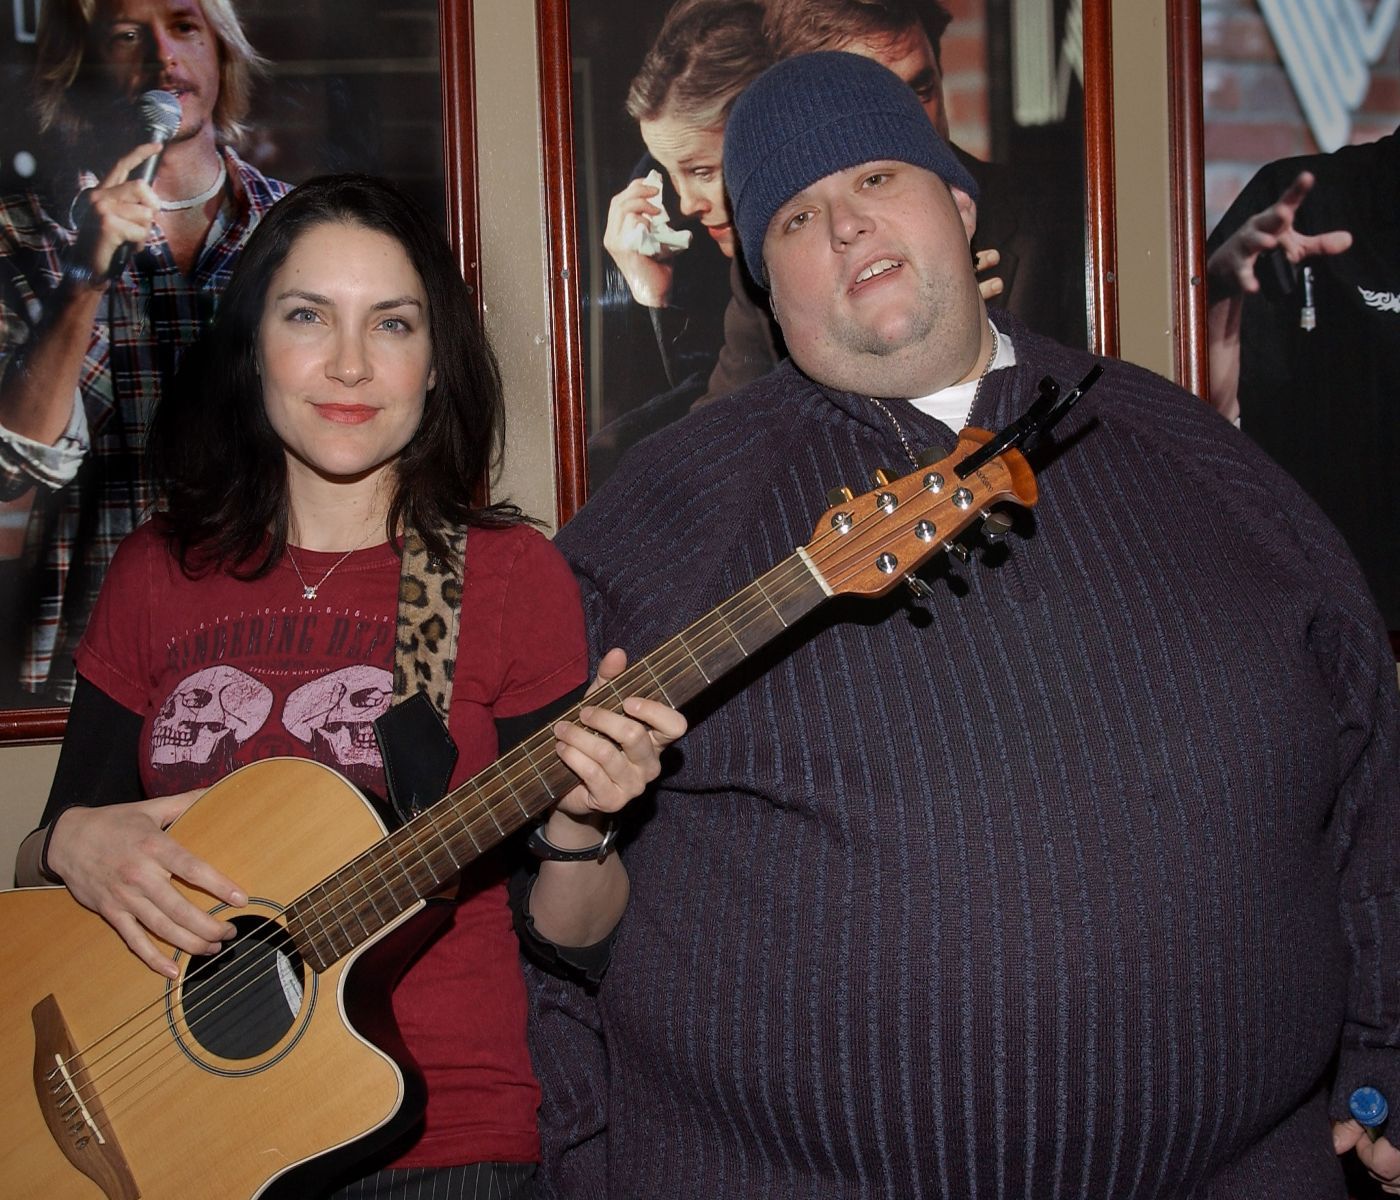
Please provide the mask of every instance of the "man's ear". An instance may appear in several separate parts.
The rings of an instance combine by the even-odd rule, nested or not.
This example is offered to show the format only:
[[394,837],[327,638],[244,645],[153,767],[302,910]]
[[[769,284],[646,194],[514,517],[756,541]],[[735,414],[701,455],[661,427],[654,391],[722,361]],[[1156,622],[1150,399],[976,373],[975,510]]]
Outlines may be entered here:
[[965,228],[967,238],[970,244],[976,229],[977,221],[977,208],[976,201],[964,191],[957,187],[949,185],[949,189]]

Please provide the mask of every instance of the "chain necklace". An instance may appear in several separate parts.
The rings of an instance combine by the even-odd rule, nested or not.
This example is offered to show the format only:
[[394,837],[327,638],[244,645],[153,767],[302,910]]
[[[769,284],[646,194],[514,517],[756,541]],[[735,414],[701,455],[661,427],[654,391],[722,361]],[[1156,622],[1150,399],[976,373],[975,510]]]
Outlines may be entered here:
[[160,211],[180,211],[190,209],[201,205],[223,188],[227,179],[227,168],[224,159],[220,155],[219,164],[219,171],[215,180],[210,186],[198,194],[184,199],[160,201]]
[[286,549],[286,554],[301,584],[303,599],[312,600],[317,598],[318,590],[338,567],[352,554],[362,548],[362,545],[351,548],[339,557],[314,585],[308,585],[292,553],[290,545]]
[[[871,396],[870,400],[889,421],[893,427],[911,464],[917,468],[920,464],[901,424],[887,406],[877,398]],[[988,326],[991,333],[991,349],[978,377],[969,411],[976,407],[984,381],[991,369],[999,350],[999,337],[995,325],[989,321]]]

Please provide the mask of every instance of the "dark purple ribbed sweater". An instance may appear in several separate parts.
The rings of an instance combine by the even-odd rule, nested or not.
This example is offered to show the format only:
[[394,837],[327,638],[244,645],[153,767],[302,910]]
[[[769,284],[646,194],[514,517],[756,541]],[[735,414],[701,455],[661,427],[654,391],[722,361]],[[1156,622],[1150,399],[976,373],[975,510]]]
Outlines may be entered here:
[[[1327,1124],[1356,1083],[1375,1083],[1400,1102],[1396,674],[1371,599],[1341,540],[1294,483],[1206,406],[1150,373],[1110,360],[1104,377],[1037,460],[1042,502],[1010,539],[1006,561],[945,568],[930,600],[832,601],[708,693],[625,854],[633,895],[598,996],[534,974],[532,1045],[544,1090],[545,1195],[611,1197],[744,1196],[985,1198],[1342,1197]],[[828,488],[907,461],[891,423],[866,399],[822,390],[788,365],[645,442],[557,540],[582,580],[593,647],[645,652],[809,539]],[[1076,382],[1094,361],[997,318],[1012,333],[1020,364],[988,377],[971,423],[996,429],[1024,409],[1041,374]],[[916,446],[953,444],[948,429],[905,404],[891,405]]]

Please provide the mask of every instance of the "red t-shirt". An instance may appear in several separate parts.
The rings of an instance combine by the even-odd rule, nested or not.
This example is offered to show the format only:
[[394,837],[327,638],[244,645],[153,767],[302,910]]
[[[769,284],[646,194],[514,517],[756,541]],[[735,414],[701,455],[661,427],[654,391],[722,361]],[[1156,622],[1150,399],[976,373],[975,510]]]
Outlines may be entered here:
[[[159,534],[148,523],[123,541],[109,569],[93,615],[75,657],[81,675],[143,719],[139,770],[146,795],[159,796],[210,784],[245,763],[277,755],[316,758],[375,794],[385,794],[383,769],[371,724],[391,703],[394,627],[400,563],[387,543],[353,553],[331,571],[314,600],[302,599],[302,586],[286,558],[266,578],[249,582],[220,573],[193,580],[183,575]],[[393,994],[393,1006],[404,1040],[428,1082],[429,1099],[423,1135],[395,1166],[448,1166],[483,1161],[534,1161],[539,1154],[536,1120],[539,1092],[526,1049],[524,990],[500,860],[490,854],[476,867],[450,927],[411,967]],[[498,530],[472,529],[468,535],[463,599],[449,729],[460,751],[453,787],[489,765],[498,752],[494,719],[528,714],[575,688],[586,678],[587,660],[577,587],[562,557],[543,536],[526,526]],[[340,555],[294,550],[301,573],[314,584]]]

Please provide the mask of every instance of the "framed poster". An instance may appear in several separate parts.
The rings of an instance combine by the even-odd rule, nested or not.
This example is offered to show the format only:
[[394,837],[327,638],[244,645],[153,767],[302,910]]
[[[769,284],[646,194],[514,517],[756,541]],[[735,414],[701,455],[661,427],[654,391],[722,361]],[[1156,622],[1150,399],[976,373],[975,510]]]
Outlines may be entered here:
[[[769,369],[782,352],[765,315],[766,300],[739,269],[717,165],[726,108],[750,78],[775,58],[812,49],[850,49],[882,60],[909,81],[982,188],[976,248],[998,249],[1002,294],[994,299],[1043,332],[1111,354],[1117,347],[1113,225],[1111,74],[1108,0],[969,0],[950,9],[939,0],[893,0],[863,7],[830,0],[790,5],[729,0],[680,0],[657,6],[636,0],[538,0],[554,358],[560,523],[567,520],[626,450],[654,429]],[[683,244],[639,255],[625,241],[642,199],[662,207]],[[684,62],[685,80],[667,77]],[[679,126],[679,150],[666,139]]]
[[1173,13],[1174,147],[1183,198],[1176,236],[1188,298],[1178,308],[1191,313],[1183,365],[1196,391],[1250,435],[1304,487],[1346,538],[1368,580],[1400,658],[1400,471],[1400,407],[1393,399],[1400,382],[1400,249],[1394,214],[1400,176],[1400,4],[1393,0],[1179,0]]
[[[246,133],[236,147],[243,159],[268,177],[294,184],[321,172],[358,170],[390,176],[445,223],[470,286],[477,288],[476,168],[471,0],[319,0],[291,9],[268,0],[217,0],[242,27],[249,43],[268,63],[254,80]],[[67,710],[19,685],[18,675],[34,610],[30,600],[36,591],[33,492],[0,504],[0,740],[32,740],[62,735]],[[0,123],[0,190],[9,195],[44,186],[58,172],[58,145],[40,135],[29,107],[16,101]],[[40,0],[16,0],[0,66],[12,97],[28,96],[36,53]]]

